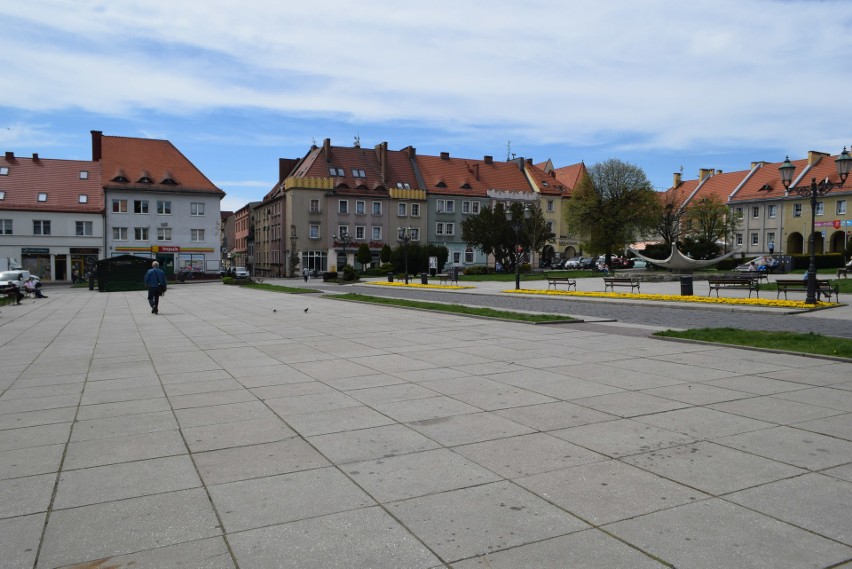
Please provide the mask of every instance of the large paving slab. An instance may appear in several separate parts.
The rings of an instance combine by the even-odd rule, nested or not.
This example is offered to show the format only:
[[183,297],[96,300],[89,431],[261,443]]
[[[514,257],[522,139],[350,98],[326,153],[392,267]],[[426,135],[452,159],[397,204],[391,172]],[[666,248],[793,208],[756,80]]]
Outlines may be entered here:
[[[151,315],[143,292],[107,293],[52,287],[49,300],[2,311],[0,349],[9,356],[0,381],[0,569],[107,567],[231,569],[238,567],[429,569],[605,567],[609,568],[830,567],[852,562],[849,514],[852,456],[851,364],[723,347],[663,342],[646,336],[649,326],[578,324],[539,326],[339,302],[322,295],[284,295],[211,283],[172,286],[157,315]],[[488,282],[468,293],[486,303],[526,309],[526,301]],[[715,320],[712,311],[673,311],[655,307],[649,319]],[[550,310],[604,305],[559,299],[538,299]]]

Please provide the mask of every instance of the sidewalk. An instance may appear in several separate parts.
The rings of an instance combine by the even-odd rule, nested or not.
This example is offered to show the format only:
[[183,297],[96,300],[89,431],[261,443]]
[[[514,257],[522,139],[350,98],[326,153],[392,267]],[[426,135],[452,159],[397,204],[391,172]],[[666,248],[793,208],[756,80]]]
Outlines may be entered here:
[[[675,343],[586,329],[581,325],[534,326],[341,302],[319,295],[284,295],[211,283],[171,286],[156,316],[151,314],[143,292],[107,293],[53,287],[47,299],[0,308],[0,552],[0,569],[75,567],[312,568],[607,568],[830,567],[852,559],[852,365],[805,357]],[[471,289],[483,294],[496,283]]]

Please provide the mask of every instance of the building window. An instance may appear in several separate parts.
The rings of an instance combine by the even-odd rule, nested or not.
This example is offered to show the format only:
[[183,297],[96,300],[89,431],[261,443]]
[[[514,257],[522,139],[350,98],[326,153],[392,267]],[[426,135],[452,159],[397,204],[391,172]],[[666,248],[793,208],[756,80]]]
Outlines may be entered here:
[[191,242],[203,242],[205,239],[205,229],[191,229]]
[[4,166],[5,167],[0,167],[0,175],[4,176],[8,176],[9,172],[9,168]]
[[444,223],[442,222],[437,222],[436,225],[436,235],[440,236],[444,235]]
[[547,212],[554,212],[554,200],[547,200]]
[[453,257],[452,255],[453,260],[453,264],[457,265],[461,263],[461,252],[457,251],[453,251]]
[[438,199],[437,202],[437,206],[436,211],[439,213],[454,213],[455,209],[455,204],[454,200],[450,200]]
[[39,202],[46,202],[47,200],[47,193],[43,192],[39,192],[37,198]]
[[343,168],[339,168],[331,167],[330,166],[329,171],[330,176],[337,176],[341,177],[345,176],[345,172]]
[[399,203],[398,206],[398,216],[401,217],[406,217],[407,215],[407,203]]
[[87,171],[84,170],[79,172],[79,179],[84,180],[88,179],[89,175],[88,171]]
[[348,200],[339,200],[338,205],[338,213],[341,214],[347,214],[349,213],[348,206]]
[[157,241],[172,241],[172,228],[158,228],[157,233]]
[[769,247],[772,248],[774,247],[775,236],[775,232],[768,232],[767,234],[766,241]]
[[352,176],[356,178],[365,178],[366,174],[364,169],[356,169],[354,168],[350,171],[352,171]]
[[820,216],[824,215],[824,202],[817,202],[816,207],[816,216]]
[[140,241],[149,241],[149,228],[145,227],[134,227],[134,236],[135,240]]
[[412,203],[410,209],[412,218],[413,217],[420,217],[420,204],[418,203]]
[[75,232],[76,236],[93,236],[93,222],[89,221],[75,221]]
[[552,221],[547,221],[546,224],[548,232],[553,233],[553,226],[554,222]]
[[312,239],[319,239],[320,227],[319,225],[310,225],[309,228],[309,238]]
[[736,207],[735,209],[735,213],[738,218],[742,219],[744,214],[744,208],[742,207]]
[[335,237],[333,238],[337,239],[347,235],[349,235],[348,229],[348,225],[339,225],[337,229],[337,233]]
[[736,236],[736,245],[741,246],[743,245],[743,234],[741,233],[737,233]]
[[752,218],[757,219],[760,217],[760,207],[758,206],[753,206],[752,209]]
[[398,189],[411,189],[410,183],[406,182],[397,182],[396,185]]
[[846,199],[843,200],[838,200],[836,203],[836,214],[839,215],[845,215],[847,211]]
[[793,206],[793,216],[796,217],[801,217],[802,213],[802,204],[800,203],[795,203]]
[[0,191],[0,201],[5,200],[5,196],[6,192],[4,191]]
[[157,200],[157,213],[161,215],[171,215],[171,201]]
[[479,214],[480,212],[480,202],[476,201],[471,203],[471,213],[474,214]]
[[112,202],[112,213],[127,213],[127,200],[117,200],[113,199]]
[[128,237],[128,231],[126,227],[113,227],[113,241],[127,241]]
[[148,200],[134,200],[134,214],[148,214]]
[[358,240],[364,240],[365,238],[365,227],[363,226],[356,226],[355,229],[355,238]]
[[190,216],[204,216],[204,202],[191,202],[190,205]]
[[311,199],[310,202],[310,213],[320,213],[320,203],[318,199]]
[[382,202],[378,202],[374,201],[373,203],[372,201],[372,214],[375,215],[381,215],[382,213]]
[[768,217],[772,219],[776,218],[777,214],[777,206],[775,205],[769,205],[767,209],[768,209]]
[[78,203],[84,204],[88,203],[88,196],[85,194],[80,194],[78,197]]
[[372,229],[372,240],[375,241],[381,241],[382,239],[382,227],[380,226],[373,226]]
[[754,232],[752,233],[751,234],[751,246],[755,246],[759,244],[759,234],[755,232]]
[[409,235],[411,240],[414,241],[420,241],[419,232],[419,228],[416,228],[412,227],[410,228],[409,229]]
[[445,234],[449,236],[455,235],[454,234],[454,223],[446,223],[445,226]]
[[33,220],[33,235],[51,235],[51,224],[50,220]]
[[9,235],[13,235],[13,220],[9,219],[0,219],[0,234]]
[[464,255],[464,262],[467,264],[472,264],[474,261],[474,252],[472,248],[469,247],[465,249]]
[[471,211],[471,202],[467,201],[462,201],[462,208],[461,210],[462,214],[469,214]]

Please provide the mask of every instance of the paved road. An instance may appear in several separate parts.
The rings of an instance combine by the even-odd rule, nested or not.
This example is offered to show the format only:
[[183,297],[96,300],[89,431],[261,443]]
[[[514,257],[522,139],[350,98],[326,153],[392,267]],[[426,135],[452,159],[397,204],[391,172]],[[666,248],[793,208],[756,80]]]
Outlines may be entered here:
[[[506,283],[477,283],[477,290],[458,291],[354,285],[343,287],[345,291],[382,296],[430,301],[447,302],[502,309],[521,310],[560,314],[597,319],[611,319],[619,322],[659,328],[733,327],[754,330],[779,330],[795,332],[811,332],[852,339],[852,309],[848,307],[808,313],[791,314],[776,310],[732,309],[694,305],[683,307],[671,307],[641,302],[604,302],[597,300],[573,298],[569,299],[504,294],[498,291],[512,286]],[[650,287],[665,288],[662,292],[670,293],[676,283],[649,283],[643,286],[643,292],[657,292]],[[336,292],[342,289],[336,285],[322,285],[313,280],[310,286]]]

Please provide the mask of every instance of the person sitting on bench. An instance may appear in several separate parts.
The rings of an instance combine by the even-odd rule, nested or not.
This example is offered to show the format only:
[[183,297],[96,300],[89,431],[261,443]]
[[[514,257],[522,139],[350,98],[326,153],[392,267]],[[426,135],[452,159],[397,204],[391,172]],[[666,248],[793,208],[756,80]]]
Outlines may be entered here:
[[40,282],[37,286],[32,276],[24,283],[24,288],[28,293],[32,293],[36,298],[49,298],[41,292],[40,287]]

